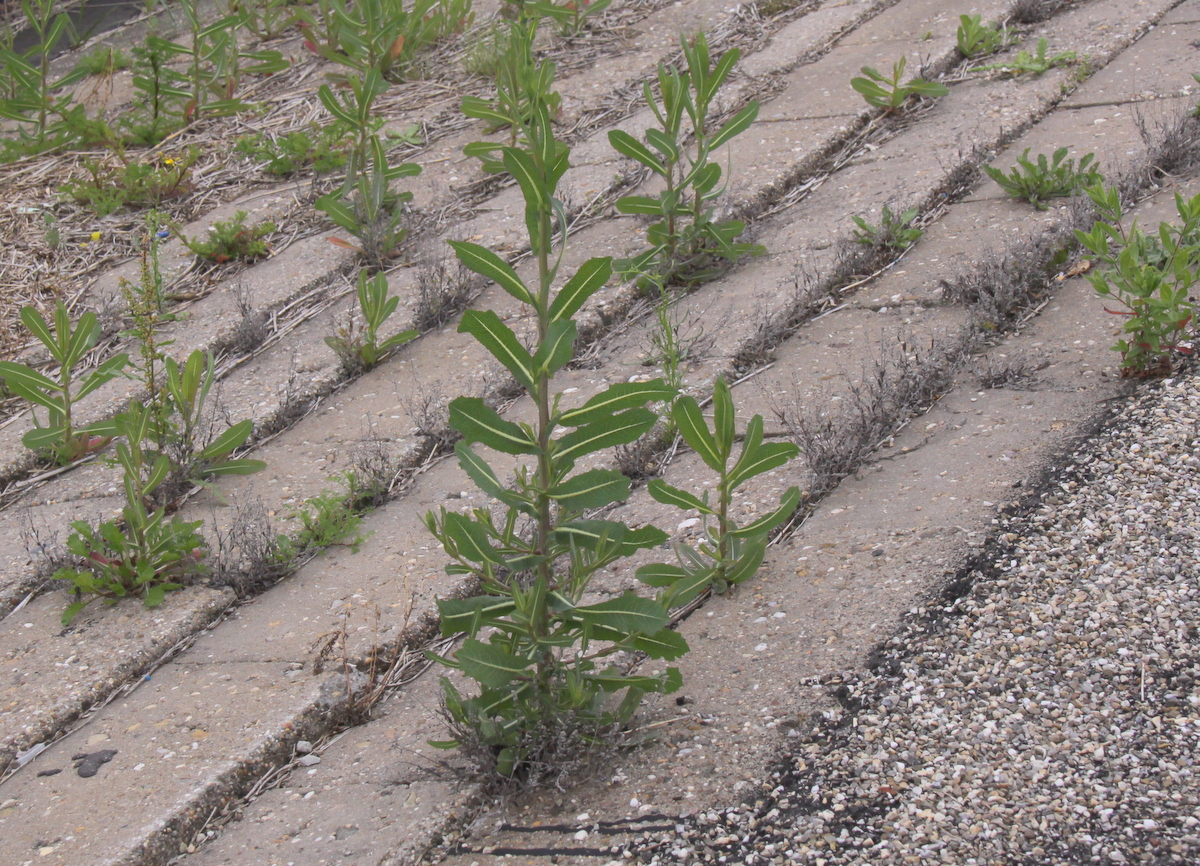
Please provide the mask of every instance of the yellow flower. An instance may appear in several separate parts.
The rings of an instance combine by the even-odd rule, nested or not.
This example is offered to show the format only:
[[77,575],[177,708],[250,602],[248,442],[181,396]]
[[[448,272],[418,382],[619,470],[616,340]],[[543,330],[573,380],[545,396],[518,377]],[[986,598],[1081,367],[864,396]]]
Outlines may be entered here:
[[165,165],[170,166],[174,165],[175,163],[174,159],[169,157],[167,157],[164,161]]
[[91,241],[99,241],[101,238],[101,231],[93,231],[91,234]]

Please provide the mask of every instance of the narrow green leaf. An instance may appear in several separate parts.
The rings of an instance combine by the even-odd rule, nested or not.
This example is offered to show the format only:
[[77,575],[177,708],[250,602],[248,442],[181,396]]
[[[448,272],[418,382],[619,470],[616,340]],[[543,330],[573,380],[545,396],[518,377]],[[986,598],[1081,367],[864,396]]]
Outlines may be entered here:
[[714,571],[714,567],[707,567],[690,572],[670,586],[667,591],[670,607],[675,608],[688,604],[703,592],[708,589],[711,583]]
[[511,147],[504,147],[502,160],[505,168],[516,180],[521,188],[528,210],[549,210],[549,196],[543,186],[542,179],[535,163],[530,155],[519,149]]
[[669,171],[650,150],[639,142],[630,134],[621,130],[613,130],[608,133],[610,144],[621,154],[635,160],[661,176],[666,177]]
[[553,530],[555,540],[565,544],[575,544],[584,549],[595,550],[601,541],[620,542],[627,531],[625,524],[616,521],[598,520],[576,520],[561,524]]
[[508,369],[527,390],[533,391],[536,387],[537,372],[534,367],[533,359],[512,330],[491,310],[467,310],[462,317],[458,331],[471,334],[498,360]]
[[200,452],[199,457],[203,460],[213,460],[222,458],[245,443],[253,431],[253,420],[246,419],[229,428],[210,444]]
[[618,472],[602,469],[594,469],[569,479],[551,490],[548,495],[558,501],[563,508],[569,511],[579,511],[596,508],[627,499],[630,492],[630,480]]
[[497,596],[476,596],[463,599],[438,599],[437,604],[442,634],[448,636],[463,632],[473,636],[489,621],[508,616],[515,608],[511,599]]
[[487,644],[475,639],[467,639],[454,656],[463,673],[487,687],[498,688],[505,686],[525,671],[532,662],[513,655],[497,645]]
[[718,376],[714,383],[713,395],[714,419],[714,439],[723,467],[730,456],[735,436],[735,409],[729,387],[722,376]]
[[509,492],[501,483],[488,463],[473,451],[467,442],[461,440],[455,444],[455,450],[460,466],[472,481],[486,494],[496,499],[500,499]]
[[468,516],[446,510],[443,514],[443,523],[444,531],[454,543],[460,555],[473,562],[499,564],[502,560],[499,554],[491,545],[488,531],[485,527]]
[[619,199],[616,203],[617,212],[632,215],[660,215],[664,209],[662,202],[657,198],[645,196],[626,196]]
[[233,460],[228,460],[209,467],[204,468],[203,473],[207,476],[236,475],[249,475],[265,470],[268,464],[264,461],[255,459],[242,458]]
[[511,266],[492,251],[480,245],[463,241],[450,241],[449,243],[462,263],[469,269],[494,282],[511,295],[523,303],[534,305],[534,298]]
[[688,652],[690,648],[685,638],[677,632],[666,627],[651,635],[639,635],[634,638],[634,647],[653,659],[673,660],[680,657]]
[[708,429],[700,408],[695,399],[688,395],[682,395],[676,401],[673,408],[672,416],[681,435],[685,441],[701,458],[710,468],[719,473],[724,471],[725,465],[715,441]]
[[649,524],[635,529],[627,529],[622,540],[621,556],[631,556],[637,549],[647,549],[661,546],[668,542],[669,536],[659,528]]
[[711,149],[718,148],[747,129],[757,117],[760,105],[756,101],[750,103],[742,109],[732,118],[714,135],[710,138],[708,144]]
[[585,622],[620,630],[629,633],[654,634],[664,627],[667,621],[666,611],[654,600],[642,597],[627,591],[621,597],[591,605],[576,607],[572,612],[572,616],[577,617]]
[[609,418],[603,418],[571,431],[559,439],[553,457],[558,465],[566,466],[583,456],[607,448],[632,442],[653,427],[659,417],[654,412],[641,408],[628,410]]
[[674,391],[661,379],[655,379],[647,382],[617,383],[591,398],[581,407],[564,413],[558,420],[560,424],[577,427],[611,416],[624,410],[644,406],[647,402],[667,400],[674,395]]
[[551,321],[545,339],[539,347],[532,361],[536,374],[552,375],[571,361],[574,356],[574,345],[577,335],[577,327],[573,319]]
[[661,563],[655,563],[639,567],[636,572],[636,576],[639,581],[649,586],[656,587],[666,587],[687,576],[688,572],[680,566]]
[[462,435],[467,442],[479,442],[501,452],[511,454],[538,454],[538,444],[531,439],[521,427],[503,419],[480,399],[460,396],[450,403],[450,425]]
[[726,572],[724,576],[726,581],[731,585],[736,585],[750,578],[756,573],[762,562],[766,551],[766,535],[760,535],[745,539],[742,552],[738,559]]
[[654,500],[661,503],[675,506],[685,510],[690,510],[694,509],[706,514],[717,514],[715,510],[704,503],[702,499],[688,492],[672,486],[657,478],[649,481],[648,490]]
[[744,447],[742,453],[734,467],[729,473],[727,481],[730,489],[734,489],[750,478],[762,474],[785,464],[799,453],[798,447],[792,443],[767,443],[758,445],[754,448]]
[[759,534],[765,534],[780,524],[794,513],[800,499],[800,490],[794,486],[786,491],[778,508],[748,524],[735,530],[732,534],[735,538],[750,537]]
[[555,296],[549,311],[551,322],[571,318],[593,294],[607,282],[612,272],[612,257],[594,257],[584,262],[572,277]]

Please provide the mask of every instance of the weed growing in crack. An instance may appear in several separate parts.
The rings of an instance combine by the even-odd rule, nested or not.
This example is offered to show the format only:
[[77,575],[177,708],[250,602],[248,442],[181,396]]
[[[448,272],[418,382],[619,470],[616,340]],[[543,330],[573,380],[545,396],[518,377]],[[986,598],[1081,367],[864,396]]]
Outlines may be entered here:
[[987,66],[980,67],[980,71],[998,71],[1013,76],[1027,73],[1036,76],[1043,74],[1052,68],[1068,65],[1076,61],[1076,52],[1068,51],[1047,57],[1048,40],[1040,37],[1034,55],[1022,49],[1011,59]]
[[[758,102],[751,102],[717,128],[712,111],[714,99],[736,64],[740,53],[735,48],[712,61],[706,38],[702,32],[691,40],[682,39],[682,50],[686,63],[686,71],[660,64],[657,72],[661,101],[656,100],[648,82],[643,92],[660,125],[645,132],[646,145],[620,129],[609,132],[609,142],[621,154],[636,161],[660,177],[666,189],[657,196],[624,196],[615,205],[621,213],[646,216],[659,220],[646,229],[651,248],[614,266],[620,273],[640,279],[647,286],[694,285],[714,278],[722,271],[719,264],[766,252],[761,246],[737,241],[746,228],[742,220],[715,220],[715,203],[725,191],[720,164],[709,161],[712,153],[749,128],[759,112]],[[683,130],[684,116],[691,123],[693,143],[689,151]]]
[[241,597],[246,597],[274,583],[289,572],[278,550],[279,537],[274,530],[269,512],[260,498],[235,504],[233,516],[228,522],[229,530],[222,532],[216,519],[212,521],[214,541],[214,563],[211,579],[215,585],[231,587]]
[[611,4],[611,0],[566,0],[560,4],[547,0],[525,0],[522,4],[523,9],[554,22],[562,36],[578,36],[587,26],[589,20],[603,13]]
[[339,328],[337,334],[325,338],[325,343],[336,352],[347,374],[355,374],[370,369],[380,363],[402,346],[419,336],[417,330],[409,329],[382,340],[378,332],[395,311],[399,302],[399,297],[388,295],[388,283],[386,275],[380,272],[371,277],[364,270],[359,272],[357,294],[363,326],[356,329],[353,318],[346,326]]
[[933,99],[948,95],[949,90],[939,82],[928,81],[918,76],[901,83],[906,70],[907,58],[902,56],[893,66],[890,77],[871,67],[865,66],[860,69],[864,77],[851,78],[851,87],[861,94],[866,102],[873,107],[884,109],[888,113],[898,112],[913,97]]
[[1090,167],[1095,159],[1094,154],[1090,153],[1081,158],[1077,167],[1074,159],[1067,159],[1068,147],[1061,147],[1054,152],[1049,161],[1044,154],[1038,154],[1036,164],[1028,159],[1030,149],[1026,148],[1007,175],[995,167],[988,165],[982,168],[1010,197],[1026,200],[1039,210],[1047,210],[1046,199],[1069,197],[1090,186],[1101,183],[1103,178],[1099,172]]
[[687,394],[679,396],[671,409],[672,421],[684,440],[718,476],[715,487],[699,496],[654,479],[647,484],[650,495],[661,503],[700,513],[704,522],[703,540],[696,549],[683,543],[677,547],[679,565],[657,564],[640,567],[636,576],[645,584],[663,588],[657,599],[668,609],[683,606],[708,589],[720,594],[755,575],[765,555],[769,532],[791,517],[801,498],[797,487],[788,488],[778,508],[740,528],[728,514],[735,490],[754,477],[783,466],[800,452],[794,443],[764,443],[762,415],[755,415],[748,423],[737,460],[733,459],[733,447],[736,437],[735,410],[730,391],[723,379],[717,378],[713,393],[714,421],[710,432],[697,401]]
[[457,432],[448,424],[448,402],[440,390],[426,391],[419,383],[416,390],[404,399],[404,407],[414,425],[414,432],[426,440],[430,453],[444,453],[459,438]]
[[264,239],[276,230],[275,224],[265,221],[249,227],[245,225],[248,212],[238,210],[232,220],[224,221],[218,220],[210,227],[208,237],[187,238],[175,225],[172,230],[184,245],[200,258],[219,263],[234,261],[253,261],[269,254],[272,248]]
[[114,421],[117,434],[125,438],[116,445],[116,461],[122,468],[126,502],[119,521],[102,521],[97,528],[84,521],[72,521],[72,532],[67,541],[67,548],[78,560],[78,564],[58,571],[53,577],[70,582],[77,599],[66,608],[61,618],[64,626],[97,597],[110,604],[130,595],[140,595],[148,608],[161,604],[167,592],[182,588],[178,581],[206,570],[202,561],[208,550],[198,530],[203,521],[186,522],[176,517],[167,520],[165,507],[150,508],[156,490],[172,472],[168,456],[149,452],[142,445],[149,438],[153,412],[133,401]]
[[885,248],[895,253],[901,253],[916,243],[924,234],[923,230],[912,225],[918,214],[918,208],[911,208],[898,215],[893,213],[888,206],[884,204],[879,225],[868,224],[864,218],[856,216],[852,218],[858,228],[853,231],[854,242],[865,246]]
[[314,124],[305,129],[296,130],[276,136],[256,133],[239,138],[234,150],[241,155],[263,164],[266,171],[275,176],[286,177],[311,168],[318,175],[328,174],[343,168],[347,162],[352,143],[350,130],[342,122],[322,125]]
[[73,327],[66,307],[60,300],[56,306],[51,326],[32,305],[22,308],[20,316],[27,329],[40,341],[58,367],[56,378],[52,378],[27,365],[15,362],[0,362],[0,374],[8,391],[45,410],[47,417],[44,426],[38,419],[37,407],[30,412],[35,428],[25,434],[21,442],[33,451],[45,451],[58,465],[66,465],[105,446],[117,432],[110,420],[77,427],[73,420],[73,412],[76,402],[117,376],[129,363],[128,355],[119,353],[81,377],[78,367],[96,344],[100,329],[96,314],[85,312]]
[[1102,266],[1089,272],[1088,278],[1098,295],[1119,304],[1123,309],[1105,311],[1125,319],[1122,331],[1125,335],[1113,348],[1121,353],[1123,374],[1131,376],[1163,375],[1172,372],[1174,354],[1193,354],[1191,339],[1195,334],[1195,302],[1191,295],[1200,277],[1200,195],[1189,200],[1177,193],[1175,199],[1180,225],[1161,223],[1157,233],[1146,235],[1135,224],[1127,231],[1123,225],[1119,191],[1095,185],[1086,190],[1100,216],[1090,232],[1076,231],[1078,243],[1098,257]]
[[[465,751],[483,773],[507,780],[530,780],[555,754],[570,755],[582,742],[609,737],[632,716],[646,691],[671,692],[681,684],[676,668],[657,675],[633,675],[616,662],[625,654],[639,650],[668,661],[686,651],[686,642],[666,627],[667,613],[658,602],[631,594],[595,604],[581,604],[594,574],[637,550],[662,544],[667,535],[654,527],[631,528],[616,521],[587,519],[586,512],[627,498],[630,480],[604,468],[571,474],[578,460],[602,449],[631,442],[651,428],[658,418],[644,404],[671,396],[661,380],[613,385],[575,409],[564,409],[552,388],[553,375],[572,360],[577,327],[573,315],[611,276],[611,260],[591,258],[554,293],[557,270],[552,219],[561,205],[554,196],[568,164],[569,147],[554,138],[548,106],[542,101],[518,139],[524,147],[503,147],[497,157],[519,183],[526,205],[526,222],[537,267],[536,281],[529,287],[503,259],[484,247],[469,242],[450,242],[463,264],[503,288],[534,314],[537,330],[532,350],[492,311],[467,310],[459,329],[474,336],[528,392],[537,408],[537,422],[526,426],[505,420],[479,398],[459,397],[450,403],[450,424],[465,438],[455,447],[460,463],[474,483],[503,506],[498,516],[485,507],[465,513],[444,509],[427,517],[428,526],[450,557],[449,573],[474,576],[483,591],[477,597],[438,601],[443,633],[468,632],[462,647],[444,661],[480,684],[479,695],[467,698],[443,679],[444,706],[456,738],[434,745]],[[532,460],[535,465],[518,467],[514,486],[507,488],[473,446],[477,444]]]
[[1048,362],[1038,362],[1027,356],[1019,354],[1013,357],[1001,356],[997,358],[985,357],[975,364],[972,371],[978,380],[980,387],[986,389],[997,389],[1004,388],[1016,390],[1028,390],[1035,380],[1038,371],[1048,365]]
[[[276,554],[280,563],[292,562],[306,552],[322,550],[334,544],[348,545],[354,552],[367,537],[360,533],[361,511],[355,505],[365,492],[358,478],[350,471],[339,476],[341,490],[324,490],[304,501],[298,509],[289,516],[299,521],[299,529],[292,536],[282,535],[278,537]],[[372,491],[370,495],[374,497],[377,491]]]
[[960,25],[956,32],[958,50],[969,60],[992,54],[1012,44],[1017,36],[1004,24],[983,24],[981,15],[965,15],[960,16]]
[[87,207],[98,216],[106,216],[124,207],[153,207],[185,195],[191,189],[190,170],[200,154],[198,148],[193,146],[174,156],[152,155],[148,161],[120,161],[120,165],[112,165],[111,161],[85,159],[82,164],[87,174],[73,178],[61,186],[59,191],[64,198]]

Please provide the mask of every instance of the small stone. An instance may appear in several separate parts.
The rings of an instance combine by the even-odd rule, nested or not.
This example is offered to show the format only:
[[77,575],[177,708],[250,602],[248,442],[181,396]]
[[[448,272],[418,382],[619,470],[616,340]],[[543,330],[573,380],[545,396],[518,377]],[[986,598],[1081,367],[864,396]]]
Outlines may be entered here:
[[297,763],[302,766],[309,767],[315,766],[321,762],[321,759],[318,755],[307,754],[297,758]]
[[297,754],[302,755],[309,754],[314,750],[311,742],[302,740],[297,742],[295,746],[295,750]]

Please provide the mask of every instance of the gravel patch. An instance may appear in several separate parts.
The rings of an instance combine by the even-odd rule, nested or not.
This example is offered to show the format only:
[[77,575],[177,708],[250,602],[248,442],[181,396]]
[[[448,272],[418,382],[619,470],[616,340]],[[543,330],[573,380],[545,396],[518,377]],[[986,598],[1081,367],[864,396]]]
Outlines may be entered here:
[[804,685],[831,690],[841,704],[807,732],[795,732],[793,753],[777,766],[771,784],[751,803],[683,818],[673,832],[648,834],[623,854],[649,862],[866,864],[936,862],[959,864],[1132,863],[1200,863],[1200,446],[1200,377],[1195,370],[1148,387],[1114,424],[1084,445],[1025,515],[998,518],[997,537],[975,569],[936,603],[914,610],[905,629],[880,648],[870,673],[834,676]]

